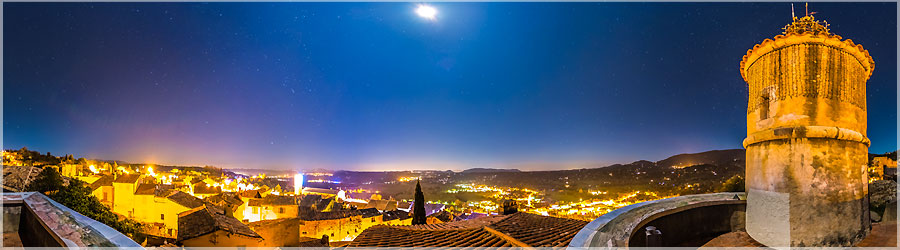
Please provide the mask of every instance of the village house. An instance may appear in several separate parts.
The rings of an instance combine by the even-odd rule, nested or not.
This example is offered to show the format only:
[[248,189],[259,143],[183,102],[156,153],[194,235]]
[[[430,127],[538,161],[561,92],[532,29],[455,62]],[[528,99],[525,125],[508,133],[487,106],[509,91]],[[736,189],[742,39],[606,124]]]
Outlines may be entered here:
[[197,198],[181,191],[174,190],[171,185],[155,184],[140,184],[134,196],[135,202],[140,205],[135,206],[134,219],[144,223],[148,229],[148,234],[173,239],[177,237],[178,223],[178,215],[183,212],[203,206],[204,202]]
[[297,217],[299,211],[299,207],[294,196],[284,196],[270,195],[257,199],[250,199],[243,212],[243,218],[250,222],[254,222],[262,220],[271,220],[281,218],[288,218]]
[[233,192],[225,192],[217,195],[209,196],[203,200],[207,202],[215,205],[223,209],[229,216],[233,216],[239,220],[243,220],[243,210],[245,206],[245,202],[241,198],[240,194]]
[[870,167],[870,172],[873,172],[875,175],[875,179],[886,179],[896,178],[897,161],[886,156],[880,156],[872,158],[872,163]]
[[332,208],[336,207],[340,207],[333,197],[331,198],[325,198],[321,195],[308,194],[310,195],[305,195],[299,200],[299,205],[301,212],[324,212],[331,211]]
[[130,175],[119,175],[113,182],[113,203],[112,210],[113,212],[130,218],[134,217],[134,207],[136,204],[134,198],[134,193],[142,176],[135,174]]
[[177,244],[186,247],[257,247],[263,244],[263,238],[240,221],[233,217],[226,215],[224,211],[213,206],[207,206],[205,205],[179,214],[178,223]]
[[112,208],[113,206],[114,193],[113,184],[114,179],[115,179],[113,175],[105,175],[90,183],[89,186],[92,190],[92,195],[98,198],[102,204],[106,205],[107,207]]
[[322,238],[323,236],[327,236],[331,242],[342,241],[350,241],[367,228],[377,224],[373,217],[379,217],[380,213],[374,208],[369,209],[349,210],[344,210],[328,212],[315,212],[301,213],[299,217],[303,224],[300,228],[300,237]]

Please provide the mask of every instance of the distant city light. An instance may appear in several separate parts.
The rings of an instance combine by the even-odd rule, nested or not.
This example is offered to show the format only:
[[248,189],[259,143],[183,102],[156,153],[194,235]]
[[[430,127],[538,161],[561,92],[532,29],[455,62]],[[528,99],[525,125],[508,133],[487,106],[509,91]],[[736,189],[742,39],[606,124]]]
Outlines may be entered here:
[[419,5],[417,9],[416,8],[416,13],[421,17],[431,20],[433,20],[436,18],[437,10],[433,7],[426,5]]
[[302,188],[304,176],[302,176],[304,175],[299,173],[294,175],[294,194],[296,195],[300,195]]

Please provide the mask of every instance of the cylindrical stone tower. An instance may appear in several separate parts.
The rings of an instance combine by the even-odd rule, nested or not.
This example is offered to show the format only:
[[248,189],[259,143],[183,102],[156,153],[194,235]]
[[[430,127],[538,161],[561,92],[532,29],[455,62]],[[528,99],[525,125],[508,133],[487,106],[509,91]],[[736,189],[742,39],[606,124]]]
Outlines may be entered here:
[[775,36],[774,40],[767,39],[747,52],[740,65],[742,77],[749,86],[749,95],[747,117],[747,137],[743,143],[746,150],[746,169],[747,205],[746,228],[751,237],[763,244],[773,247],[798,246],[851,246],[866,236],[870,228],[867,192],[867,155],[870,142],[867,137],[866,82],[873,71],[874,61],[862,46],[829,33],[826,21],[823,26],[810,15],[800,18],[793,18],[793,22],[785,27],[782,35]]

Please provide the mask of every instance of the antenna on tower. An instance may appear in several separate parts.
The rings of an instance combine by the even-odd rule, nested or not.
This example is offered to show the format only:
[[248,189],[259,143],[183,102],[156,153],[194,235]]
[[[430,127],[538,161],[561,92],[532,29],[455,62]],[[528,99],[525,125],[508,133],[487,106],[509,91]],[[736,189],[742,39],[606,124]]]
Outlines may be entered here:
[[809,2],[805,3],[805,8],[806,16],[810,15],[809,14],[808,9],[808,3]]

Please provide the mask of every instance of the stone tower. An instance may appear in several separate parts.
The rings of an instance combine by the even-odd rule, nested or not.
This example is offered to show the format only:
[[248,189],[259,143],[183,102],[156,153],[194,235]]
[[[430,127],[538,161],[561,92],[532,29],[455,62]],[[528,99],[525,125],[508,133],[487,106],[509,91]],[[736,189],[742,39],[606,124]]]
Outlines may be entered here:
[[829,33],[827,21],[822,25],[812,15],[794,19],[786,26],[783,33],[754,46],[744,57],[740,65],[741,74],[749,89],[747,117],[747,137],[742,144],[746,147],[747,231],[755,240],[772,247],[795,246],[851,246],[866,236],[870,228],[867,192],[867,155],[870,142],[866,135],[867,124],[866,83],[873,71],[874,61],[865,49],[851,41]]

